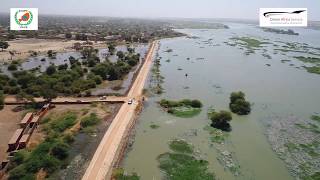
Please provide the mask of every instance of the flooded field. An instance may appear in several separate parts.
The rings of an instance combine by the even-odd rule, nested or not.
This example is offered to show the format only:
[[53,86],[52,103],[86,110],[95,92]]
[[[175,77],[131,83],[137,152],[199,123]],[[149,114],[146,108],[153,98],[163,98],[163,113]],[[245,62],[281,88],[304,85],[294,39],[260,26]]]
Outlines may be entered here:
[[[47,56],[42,55],[42,56],[31,57],[26,60],[19,63],[18,70],[31,70],[37,72],[37,71],[41,72],[45,72],[48,66],[53,65],[57,66],[67,64],[70,66],[69,56],[70,58],[71,56],[81,62],[83,61],[81,53],[82,52],[76,51],[74,52],[65,52],[57,53],[55,58],[50,58]],[[139,65],[132,69],[132,70],[125,78],[125,79],[116,85],[120,87],[118,89],[114,89],[111,87],[98,87],[92,91],[92,95],[97,95],[111,93],[115,93],[124,94],[128,89],[133,79],[133,74],[137,71],[139,66],[142,61],[139,61]],[[98,56],[101,62],[103,62],[107,59],[112,62],[116,62],[119,58],[115,55],[109,55],[107,48],[98,49]],[[148,47],[147,44],[135,44],[133,47],[135,48],[135,52],[140,53],[141,60],[145,56]],[[8,71],[8,64],[2,64],[0,70],[5,74],[12,76],[12,71]],[[127,52],[127,45],[120,45],[116,47],[116,52],[119,51]]]
[[[135,140],[123,162],[124,169],[129,173],[134,172],[138,173],[143,180],[160,179],[165,175],[160,170],[157,158],[162,154],[170,151],[168,144],[172,139],[183,139],[194,146],[196,157],[209,161],[209,171],[214,173],[218,179],[257,179],[262,180],[279,179],[283,180],[307,177],[319,171],[320,144],[320,121],[311,121],[310,116],[318,116],[320,112],[320,75],[311,70],[307,67],[319,67],[320,49],[320,31],[305,29],[294,29],[298,36],[278,34],[267,32],[253,25],[237,24],[229,23],[230,29],[216,30],[177,30],[190,36],[186,37],[161,40],[159,52],[160,62],[160,71],[164,79],[162,86],[164,94],[150,97],[136,125]],[[246,93],[246,97],[252,104],[252,111],[250,115],[244,116],[233,115],[231,123],[232,131],[226,134],[224,141],[219,143],[213,141],[206,127],[211,124],[207,116],[207,110],[211,108],[218,110],[229,110],[229,97],[231,92],[240,90]],[[157,102],[163,98],[172,99],[199,99],[204,105],[200,114],[190,118],[179,118],[166,113],[159,106]]]

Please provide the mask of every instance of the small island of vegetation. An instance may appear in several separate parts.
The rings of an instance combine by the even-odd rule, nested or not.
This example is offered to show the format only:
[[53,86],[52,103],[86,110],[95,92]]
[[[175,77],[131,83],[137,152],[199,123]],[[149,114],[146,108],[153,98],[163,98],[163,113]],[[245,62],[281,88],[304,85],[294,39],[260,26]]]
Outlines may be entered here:
[[265,27],[261,29],[265,32],[269,32],[279,34],[296,35],[298,35],[300,34],[295,32],[291,29],[285,30],[281,29],[267,28],[265,28]]
[[223,110],[219,111],[221,112],[216,112],[215,110],[211,110],[208,114],[209,119],[212,121],[211,124],[212,127],[219,129],[223,131],[231,131],[231,127],[229,123],[232,119],[232,116],[230,112]]
[[169,100],[165,99],[162,99],[159,103],[161,107],[165,109],[168,113],[172,114],[178,117],[192,117],[200,113],[201,112],[202,104],[199,100],[195,100],[185,99],[178,101]]
[[158,156],[159,168],[165,172],[166,179],[173,180],[201,180],[215,180],[215,175],[208,171],[208,162],[202,159],[197,158],[194,154],[193,156],[194,150],[193,146],[182,140],[175,140],[170,142],[169,147],[174,152],[167,152],[162,154]]
[[240,115],[246,115],[250,113],[251,111],[251,106],[249,102],[245,100],[245,94],[243,92],[239,91],[240,92],[232,92],[230,98],[230,102],[229,106],[232,112],[237,114]]

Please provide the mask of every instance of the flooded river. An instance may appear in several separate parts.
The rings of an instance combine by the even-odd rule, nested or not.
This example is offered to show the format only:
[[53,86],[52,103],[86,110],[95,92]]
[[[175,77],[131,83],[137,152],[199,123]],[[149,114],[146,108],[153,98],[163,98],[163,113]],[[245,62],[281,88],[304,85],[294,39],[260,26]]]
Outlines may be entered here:
[[[302,119],[308,119],[313,113],[320,113],[320,75],[308,73],[305,69],[301,67],[304,63],[293,58],[298,52],[291,52],[275,51],[275,48],[286,42],[295,42],[304,43],[314,47],[320,47],[320,31],[304,29],[295,29],[300,35],[294,36],[265,32],[253,25],[237,24],[229,23],[230,29],[212,30],[178,30],[195,38],[182,37],[162,40],[160,42],[159,57],[161,57],[161,75],[165,78],[162,86],[165,92],[161,95],[150,97],[136,125],[135,142],[123,162],[124,169],[128,172],[137,172],[143,180],[159,179],[163,176],[158,167],[157,157],[161,154],[169,151],[168,141],[179,137],[193,144],[201,158],[209,161],[209,170],[215,173],[218,179],[238,179],[281,180],[294,179],[286,163],[279,158],[269,141],[272,136],[265,136],[270,122],[275,119],[280,120],[293,116]],[[211,142],[209,133],[203,129],[211,122],[207,117],[207,109],[212,108],[219,110],[229,110],[228,106],[230,93],[239,90],[245,92],[247,99],[253,104],[251,114],[246,116],[239,116],[234,114],[231,122],[232,130],[223,145],[218,145]],[[201,100],[204,105],[202,112],[197,116],[190,118],[181,118],[173,116],[162,111],[156,102],[163,98],[174,99],[188,98]],[[232,42],[231,37],[255,37],[256,38],[268,42],[266,46],[249,55],[244,53],[245,48],[227,45]],[[238,168],[238,175],[229,170],[220,162],[221,152],[231,152],[233,162]],[[149,128],[151,124],[160,125],[158,129]],[[284,59],[292,61],[286,63],[282,62]],[[270,57],[261,55],[267,53]],[[172,52],[165,51],[172,48]],[[187,72],[188,77],[184,77]]]

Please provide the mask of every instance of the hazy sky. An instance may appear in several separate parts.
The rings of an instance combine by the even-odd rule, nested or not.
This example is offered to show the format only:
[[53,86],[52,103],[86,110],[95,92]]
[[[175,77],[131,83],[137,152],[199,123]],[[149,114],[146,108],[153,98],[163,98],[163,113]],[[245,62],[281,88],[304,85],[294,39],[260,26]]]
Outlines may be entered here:
[[308,16],[309,20],[320,20],[320,0],[0,0],[0,12],[9,12],[9,8],[16,7],[30,7],[39,8],[39,15],[44,14],[80,15],[106,16],[119,17],[145,17],[149,18],[160,17],[172,17],[195,18],[233,18],[258,19],[258,9],[261,7],[289,7],[308,8]]

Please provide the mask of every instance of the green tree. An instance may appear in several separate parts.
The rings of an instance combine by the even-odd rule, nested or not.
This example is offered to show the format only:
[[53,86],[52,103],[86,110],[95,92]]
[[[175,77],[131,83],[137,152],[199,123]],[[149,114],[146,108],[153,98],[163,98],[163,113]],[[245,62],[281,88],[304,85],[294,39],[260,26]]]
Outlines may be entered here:
[[201,101],[197,100],[192,100],[191,102],[191,106],[195,108],[201,108],[202,106],[202,105]]
[[56,67],[53,65],[49,65],[51,66],[48,66],[46,70],[46,74],[51,75],[55,73],[56,71]]
[[50,100],[53,99],[57,97],[57,92],[51,88],[45,87],[44,86],[41,90],[41,96],[44,96],[42,97],[48,101],[52,101]]
[[251,110],[251,106],[249,102],[242,99],[237,99],[234,103],[230,104],[230,108],[232,112],[240,115],[245,115],[249,114]]
[[50,58],[54,56],[54,52],[52,50],[48,50],[47,53],[48,57],[50,57]]
[[3,91],[0,91],[0,109],[1,111],[4,107],[4,96]]
[[122,60],[125,56],[125,55],[122,51],[118,51],[116,55],[118,56],[118,58]]
[[232,92],[230,96],[230,99],[231,103],[230,101],[231,105],[233,103],[238,99],[245,99],[245,94],[241,91],[237,91],[239,92]]
[[3,50],[8,48],[9,46],[8,42],[4,41],[0,41],[0,47],[2,50],[0,51],[4,51]]
[[10,71],[14,71],[18,69],[17,65],[15,64],[10,64],[7,69]]
[[70,39],[72,38],[72,34],[70,33],[66,33],[65,36],[65,38]]
[[115,52],[115,45],[113,44],[109,44],[108,47],[109,52],[112,54]]
[[58,143],[57,143],[52,147],[51,151],[52,155],[58,159],[62,160],[68,157],[69,153],[68,152],[69,146],[67,144],[60,142]]
[[241,115],[246,115],[250,113],[251,111],[251,106],[249,102],[245,100],[245,94],[241,91],[237,91],[239,92],[232,92],[230,96],[230,102],[229,107],[232,112]]
[[108,69],[108,65],[104,64],[100,64],[96,65],[95,67],[93,67],[91,71],[96,75],[99,75],[102,79],[106,80],[107,79]]
[[211,125],[216,128],[226,131],[230,131],[231,129],[229,122],[232,120],[232,116],[230,112],[222,110],[223,111],[217,112],[211,112],[208,114],[210,119],[211,119],[212,123]]

